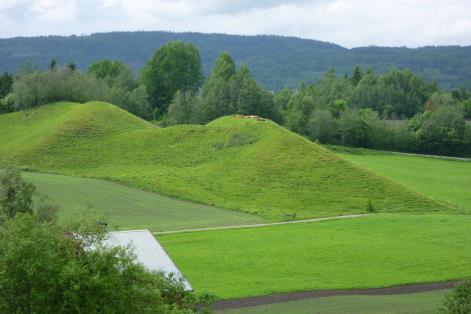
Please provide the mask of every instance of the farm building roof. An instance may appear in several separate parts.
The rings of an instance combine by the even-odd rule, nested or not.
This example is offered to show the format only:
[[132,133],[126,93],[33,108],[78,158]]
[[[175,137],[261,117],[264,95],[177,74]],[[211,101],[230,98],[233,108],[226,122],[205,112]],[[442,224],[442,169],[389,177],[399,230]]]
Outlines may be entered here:
[[[168,255],[160,244],[154,237],[148,229],[143,230],[121,231],[107,233],[105,240],[105,244],[111,246],[121,246],[125,247],[129,245],[133,248],[138,262],[142,263],[149,271],[162,271],[167,274],[172,273],[182,278],[185,278],[180,271]],[[192,290],[191,286],[187,280],[184,280],[185,290]]]

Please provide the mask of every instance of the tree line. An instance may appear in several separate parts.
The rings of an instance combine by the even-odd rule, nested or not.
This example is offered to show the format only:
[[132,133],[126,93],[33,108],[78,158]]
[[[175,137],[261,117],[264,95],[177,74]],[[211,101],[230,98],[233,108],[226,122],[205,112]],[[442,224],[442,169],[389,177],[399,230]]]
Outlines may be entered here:
[[471,119],[471,100],[469,92],[464,88],[451,91],[440,90],[435,83],[426,83],[409,70],[392,69],[387,74],[377,75],[371,70],[364,71],[357,65],[351,75],[337,76],[333,70],[327,72],[321,80],[309,86],[302,85],[298,90],[283,90],[275,95],[275,101],[283,110],[286,124],[291,130],[322,143],[408,152],[447,155],[471,155],[471,126],[465,121]]
[[48,71],[43,71],[25,66],[14,76],[5,73],[0,79],[0,112],[7,112],[36,106],[62,100],[82,102],[89,100],[99,100],[111,102],[147,120],[153,120],[161,126],[186,123],[206,123],[218,117],[232,114],[257,115],[271,119],[306,137],[321,143],[420,153],[467,156],[471,154],[471,127],[466,121],[471,119],[471,99],[469,91],[463,87],[450,91],[440,89],[435,83],[430,83],[420,78],[410,70],[392,69],[384,74],[377,74],[371,69],[366,69],[356,66],[350,74],[337,75],[335,70],[328,70],[318,82],[308,85],[302,84],[296,89],[283,89],[276,93],[268,91],[254,80],[247,65],[237,66],[229,53],[223,51],[217,59],[210,74],[204,78],[199,50],[189,42],[173,41],[166,44],[157,50],[135,77],[130,67],[122,62],[111,60],[104,60],[92,63],[85,72],[77,70],[74,62],[61,67],[55,59],[51,60]]

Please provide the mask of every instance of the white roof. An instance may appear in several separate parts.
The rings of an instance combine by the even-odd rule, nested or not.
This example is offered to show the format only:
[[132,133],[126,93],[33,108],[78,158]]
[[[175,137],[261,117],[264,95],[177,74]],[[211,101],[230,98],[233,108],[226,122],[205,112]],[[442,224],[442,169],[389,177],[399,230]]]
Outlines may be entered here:
[[[129,245],[133,248],[138,262],[142,263],[149,271],[161,271],[167,274],[172,273],[181,278],[184,278],[182,274],[168,255],[160,244],[155,238],[149,230],[145,229],[146,230],[120,231],[107,233],[105,240],[105,244],[111,246],[121,246],[125,247]],[[184,280],[185,290],[192,290],[191,286],[187,280]]]

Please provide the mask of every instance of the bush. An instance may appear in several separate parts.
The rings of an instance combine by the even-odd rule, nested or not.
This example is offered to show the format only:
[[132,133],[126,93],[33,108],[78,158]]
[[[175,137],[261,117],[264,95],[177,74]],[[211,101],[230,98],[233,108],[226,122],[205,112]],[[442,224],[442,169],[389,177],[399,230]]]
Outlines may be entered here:
[[446,296],[440,309],[440,313],[457,314],[466,314],[471,313],[471,280],[468,281],[461,285],[455,288],[451,293]]
[[[194,313],[199,299],[191,292],[185,291],[183,283],[179,278],[166,276],[162,273],[146,271],[142,265],[135,263],[135,257],[129,248],[116,247],[112,248],[102,245],[104,234],[103,228],[91,219],[80,220],[72,224],[62,225],[56,222],[41,223],[36,216],[29,214],[20,214],[0,225],[0,313]],[[201,300],[207,303],[201,310],[209,311],[211,299],[206,296]]]
[[32,184],[27,182],[22,179],[19,169],[8,163],[3,169],[0,169],[0,224],[6,220],[15,217],[16,214],[21,213],[32,213],[33,203],[32,196],[35,188]]
[[10,94],[1,99],[0,100],[0,114],[5,113],[7,113],[15,111],[14,101],[13,96],[14,95]]
[[377,210],[371,201],[372,200],[368,200],[367,207],[366,206],[366,211],[369,213],[376,213],[377,211]]

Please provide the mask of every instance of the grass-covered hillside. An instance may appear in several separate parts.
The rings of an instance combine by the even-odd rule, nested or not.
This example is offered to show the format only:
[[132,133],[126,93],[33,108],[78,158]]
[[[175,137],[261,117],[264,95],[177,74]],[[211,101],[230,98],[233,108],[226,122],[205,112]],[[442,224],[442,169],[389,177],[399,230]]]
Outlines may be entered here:
[[153,231],[163,231],[210,227],[262,223],[266,222],[262,217],[233,210],[219,208],[177,199],[119,184],[102,180],[58,175],[45,173],[23,172],[23,177],[28,181],[34,184],[38,193],[35,202],[35,206],[41,206],[41,197],[44,195],[48,196],[48,201],[59,206],[58,217],[66,219],[76,217],[78,213],[82,212],[90,208],[108,222],[111,229],[129,230],[134,229],[149,229]]
[[407,187],[420,192],[436,200],[444,201],[466,210],[471,209],[471,167],[471,161],[427,157],[414,155],[398,154],[361,149],[350,149],[335,148],[341,155],[341,156],[370,170],[391,178]]
[[108,179],[182,198],[221,207],[236,209],[258,214],[270,219],[300,218],[364,212],[369,201],[378,211],[430,211],[448,208],[385,178],[354,165],[326,149],[303,138],[270,121],[231,116],[218,119],[204,126],[196,125],[183,125],[167,128],[158,128],[110,104],[91,102],[86,104],[58,103],[25,111],[1,115],[0,153],[1,159],[16,159],[23,166],[39,171]]

